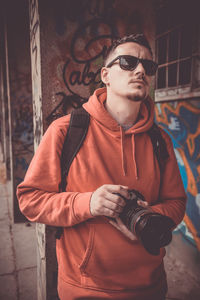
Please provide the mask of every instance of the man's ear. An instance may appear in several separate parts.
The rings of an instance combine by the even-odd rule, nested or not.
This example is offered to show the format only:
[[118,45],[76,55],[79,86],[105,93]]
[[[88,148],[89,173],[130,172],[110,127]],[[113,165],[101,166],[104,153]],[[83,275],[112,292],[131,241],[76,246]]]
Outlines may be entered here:
[[108,68],[104,67],[102,67],[101,72],[101,78],[102,82],[106,85],[109,85],[109,72]]

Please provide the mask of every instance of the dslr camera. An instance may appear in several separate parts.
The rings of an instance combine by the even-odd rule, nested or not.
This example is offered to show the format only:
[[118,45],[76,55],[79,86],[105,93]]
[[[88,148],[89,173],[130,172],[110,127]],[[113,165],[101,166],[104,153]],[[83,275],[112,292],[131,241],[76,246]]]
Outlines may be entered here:
[[129,190],[129,199],[123,198],[127,202],[122,212],[119,217],[129,230],[136,235],[141,242],[144,247],[150,254],[155,255],[159,255],[160,251],[160,248],[166,246],[171,242],[172,238],[172,229],[175,225],[174,221],[170,218],[161,214],[153,212],[149,209],[141,206],[137,204],[138,199],[139,200],[145,201],[144,196],[135,190]]

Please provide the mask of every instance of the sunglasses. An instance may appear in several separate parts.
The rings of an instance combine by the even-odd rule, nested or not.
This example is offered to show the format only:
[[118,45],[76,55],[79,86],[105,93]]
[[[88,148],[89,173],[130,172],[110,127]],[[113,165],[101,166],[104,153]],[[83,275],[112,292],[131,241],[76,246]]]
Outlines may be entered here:
[[144,68],[146,73],[148,76],[152,76],[155,75],[158,65],[157,63],[151,60],[145,59],[141,59],[137,57],[129,55],[121,55],[119,56],[118,56],[107,65],[106,67],[111,67],[119,58],[119,65],[121,69],[131,71],[135,69],[138,65],[140,63],[142,64]]

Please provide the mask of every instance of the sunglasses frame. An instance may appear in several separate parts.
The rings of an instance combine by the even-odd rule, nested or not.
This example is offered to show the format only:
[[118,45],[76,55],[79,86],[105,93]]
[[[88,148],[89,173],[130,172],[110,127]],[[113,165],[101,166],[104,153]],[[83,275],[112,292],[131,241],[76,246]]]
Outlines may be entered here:
[[[119,59],[119,65],[121,69],[129,71],[133,71],[137,67],[139,63],[142,63],[143,66],[147,75],[151,76],[155,75],[156,72],[158,67],[158,64],[152,60],[145,59],[141,59],[137,57],[130,55],[120,55],[118,56],[114,59],[106,66],[107,68],[112,67],[112,66],[115,62],[115,61]],[[127,58],[125,57],[130,57],[136,59],[137,61],[136,65],[135,66],[130,68],[130,67],[127,68],[123,66],[121,62],[121,58]],[[152,73],[148,74],[149,72],[146,71],[145,66],[144,67],[145,62],[146,62],[150,63],[149,62],[153,65],[154,69],[155,70],[153,74]]]

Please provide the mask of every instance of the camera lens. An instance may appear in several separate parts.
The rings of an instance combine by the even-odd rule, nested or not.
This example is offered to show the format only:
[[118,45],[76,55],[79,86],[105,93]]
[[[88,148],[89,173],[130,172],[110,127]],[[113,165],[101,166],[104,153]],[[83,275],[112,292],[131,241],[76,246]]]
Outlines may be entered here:
[[160,251],[160,248],[166,246],[171,242],[172,236],[171,230],[175,225],[172,219],[168,217],[151,211],[147,208],[144,208],[136,203],[139,200],[145,201],[144,196],[135,190],[129,190],[129,199],[125,199],[126,204],[120,216],[121,219],[128,229],[136,235],[143,245],[148,252],[153,255],[159,255]]

